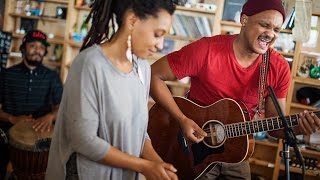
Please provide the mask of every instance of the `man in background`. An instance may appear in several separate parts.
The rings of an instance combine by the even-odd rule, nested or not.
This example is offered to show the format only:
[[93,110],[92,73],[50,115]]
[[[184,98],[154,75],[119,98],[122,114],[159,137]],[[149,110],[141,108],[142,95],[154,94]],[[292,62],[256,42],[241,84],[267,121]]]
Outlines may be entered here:
[[[62,84],[58,74],[54,71],[49,69],[42,64],[43,59],[47,53],[47,48],[49,45],[46,34],[38,30],[32,30],[26,34],[22,41],[20,48],[23,60],[21,63],[11,67],[1,72],[0,79],[0,128],[7,134],[10,127],[21,121],[29,121],[33,123],[33,127],[35,131],[51,131],[55,120],[62,94]],[[9,158],[8,144],[3,141],[0,145],[0,179],[4,179]]]

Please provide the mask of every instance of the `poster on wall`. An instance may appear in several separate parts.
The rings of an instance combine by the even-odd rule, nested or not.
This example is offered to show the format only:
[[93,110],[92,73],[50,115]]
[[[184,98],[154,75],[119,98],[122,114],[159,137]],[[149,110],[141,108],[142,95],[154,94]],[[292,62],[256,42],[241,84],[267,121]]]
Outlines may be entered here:
[[0,0],[0,30],[2,30],[3,29],[4,15],[5,1],[6,0]]
[[224,5],[224,7],[222,19],[223,20],[227,21],[240,22],[240,16],[242,9],[242,7],[246,1],[247,0],[225,0]]
[[6,68],[8,58],[10,53],[10,49],[12,37],[12,34],[8,32],[4,32],[0,30],[0,72],[5,68]]

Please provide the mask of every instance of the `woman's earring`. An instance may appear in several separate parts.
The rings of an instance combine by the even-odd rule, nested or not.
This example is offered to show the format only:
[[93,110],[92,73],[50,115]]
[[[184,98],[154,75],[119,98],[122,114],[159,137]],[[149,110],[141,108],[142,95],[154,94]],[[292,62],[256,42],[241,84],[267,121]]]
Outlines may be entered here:
[[132,42],[131,44],[131,35],[128,36],[127,44],[128,48],[127,46],[126,55],[127,59],[131,62],[129,63],[132,63],[132,58],[133,58],[131,46]]

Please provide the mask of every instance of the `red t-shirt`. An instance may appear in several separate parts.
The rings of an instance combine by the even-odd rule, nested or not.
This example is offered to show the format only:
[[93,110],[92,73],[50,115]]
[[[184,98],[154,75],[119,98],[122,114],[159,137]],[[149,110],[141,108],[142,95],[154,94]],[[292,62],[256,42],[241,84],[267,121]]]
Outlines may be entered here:
[[[262,59],[262,54],[257,59],[251,66],[244,68],[237,62],[233,49],[233,42],[237,35],[217,35],[219,36],[206,37],[199,40],[184,47],[180,50],[172,53],[167,56],[169,64],[173,72],[178,79],[181,79],[188,76],[191,78],[191,85],[189,95],[189,99],[201,105],[209,105],[223,98],[231,98],[235,100],[243,102],[247,107],[252,117],[253,113],[253,109],[257,106],[258,100],[259,72]],[[290,68],[288,63],[284,58],[284,57],[271,48],[270,53],[270,63],[266,87],[271,85],[277,98],[285,98],[287,93],[290,82]],[[268,95],[267,90],[265,92],[265,97]]]

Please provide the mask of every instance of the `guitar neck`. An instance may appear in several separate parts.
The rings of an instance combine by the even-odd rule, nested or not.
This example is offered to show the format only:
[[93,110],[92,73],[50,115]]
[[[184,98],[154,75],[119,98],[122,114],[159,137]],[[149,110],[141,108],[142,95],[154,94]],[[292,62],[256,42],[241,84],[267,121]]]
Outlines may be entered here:
[[[271,131],[280,129],[284,128],[282,121],[280,117],[272,117],[272,118],[250,121],[243,122],[230,124],[225,125],[225,131],[227,138],[231,138],[236,137],[243,136],[255,133],[266,131]],[[285,116],[285,118],[289,127],[299,126],[299,114],[294,114],[296,115]],[[318,117],[320,111],[316,111],[318,112],[314,112]]]

